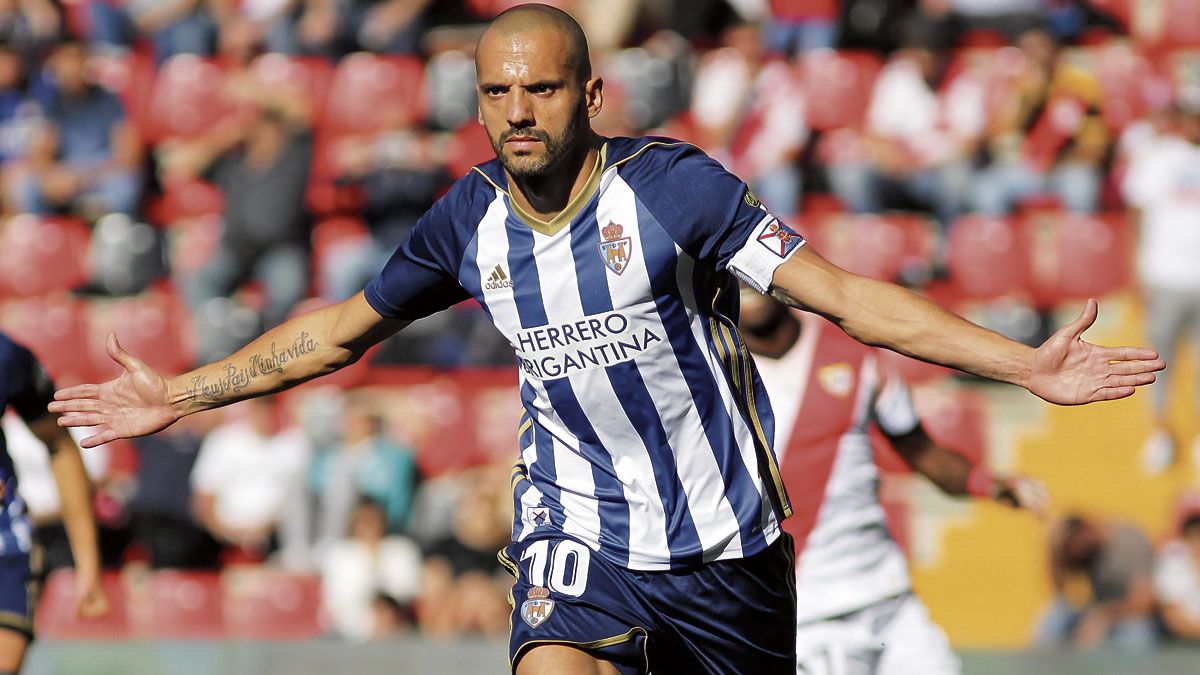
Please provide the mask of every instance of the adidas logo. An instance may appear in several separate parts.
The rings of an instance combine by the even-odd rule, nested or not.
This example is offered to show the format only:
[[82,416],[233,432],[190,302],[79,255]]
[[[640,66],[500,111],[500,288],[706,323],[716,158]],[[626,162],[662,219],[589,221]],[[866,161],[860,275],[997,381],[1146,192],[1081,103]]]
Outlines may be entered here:
[[506,274],[501,265],[497,265],[484,285],[485,290],[499,290],[505,288],[513,288],[513,282]]

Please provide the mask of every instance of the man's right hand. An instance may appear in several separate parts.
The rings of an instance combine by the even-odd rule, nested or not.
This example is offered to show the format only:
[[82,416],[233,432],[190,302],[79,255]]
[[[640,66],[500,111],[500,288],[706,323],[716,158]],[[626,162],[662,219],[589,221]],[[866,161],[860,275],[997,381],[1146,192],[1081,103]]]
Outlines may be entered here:
[[83,439],[80,444],[82,448],[91,448],[121,438],[127,438],[154,433],[176,421],[180,416],[171,404],[166,380],[143,362],[122,349],[114,333],[109,333],[106,342],[106,350],[109,356],[121,366],[123,371],[118,377],[102,384],[84,384],[60,390],[55,393],[55,400],[47,408],[52,412],[60,414],[58,425],[66,427],[95,427],[93,435]]

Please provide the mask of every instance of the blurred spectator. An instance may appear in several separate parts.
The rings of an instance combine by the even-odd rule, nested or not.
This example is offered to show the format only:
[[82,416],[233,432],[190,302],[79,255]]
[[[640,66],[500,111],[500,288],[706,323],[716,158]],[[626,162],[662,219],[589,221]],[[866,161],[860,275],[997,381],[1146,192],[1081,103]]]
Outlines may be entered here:
[[1095,74],[1059,59],[1059,45],[1045,29],[1038,28],[1021,33],[1017,43],[1027,62],[1007,86],[1011,89],[989,99],[992,110],[986,147],[987,165],[977,172],[972,198],[974,210],[991,215],[1003,215],[1012,212],[1022,200],[1048,192],[1054,195],[1067,210],[1080,213],[1093,213],[1098,202],[1102,163],[1109,149],[1109,133],[1100,111],[1101,85]]
[[429,636],[445,638],[472,634],[496,638],[506,633],[511,609],[504,599],[513,579],[497,563],[496,551],[508,543],[511,535],[511,509],[506,510],[506,472],[503,467],[497,470],[478,470],[465,476],[466,485],[456,509],[452,534],[428,546],[422,577],[419,618],[422,631]]
[[370,498],[384,511],[386,532],[401,533],[406,531],[417,479],[416,461],[412,449],[400,445],[387,436],[384,421],[371,400],[362,395],[351,394],[347,398],[342,415],[342,435],[339,446],[335,450],[318,455],[309,470],[310,480],[318,496],[317,537],[316,556],[319,561],[324,551],[345,537],[350,528],[355,503],[362,497]]
[[322,565],[322,593],[324,605],[337,632],[350,639],[361,642],[404,631],[413,620],[413,603],[422,588],[420,551],[416,544],[407,538],[387,534],[386,516],[380,506],[368,499],[362,499],[353,512],[349,538],[339,541],[331,548]]
[[917,204],[934,212],[943,233],[962,211],[971,179],[970,157],[975,153],[985,124],[984,86],[967,72],[947,80],[949,57],[945,41],[936,24],[915,17],[907,26],[905,48],[895,54],[876,80],[867,115],[864,152],[836,155],[829,168],[830,183],[837,196],[856,213],[876,213],[907,204]]
[[1099,29],[1112,34],[1120,34],[1124,32],[1121,22],[1109,12],[1097,7],[1089,0],[1043,0],[1043,19],[1046,29],[1063,43],[1075,43],[1085,36],[1091,30]]
[[1200,512],[1190,516],[1183,521],[1179,537],[1166,543],[1158,553],[1154,573],[1154,586],[1162,620],[1166,630],[1172,637],[1191,643],[1200,643]]
[[1040,22],[1043,0],[949,0],[955,13],[962,17],[966,22],[968,29],[998,32],[1010,38]]
[[[1174,109],[1160,129],[1154,130],[1131,155],[1122,187],[1126,201],[1140,217],[1138,256],[1139,279],[1146,307],[1146,330],[1152,346],[1170,363],[1174,361],[1180,342],[1200,329],[1200,110],[1187,113]],[[1172,379],[1164,370],[1152,392],[1156,425],[1143,451],[1144,465],[1152,472],[1165,470],[1174,461],[1179,440],[1168,421]],[[1193,449],[1200,459],[1200,440]]]
[[723,48],[705,54],[695,78],[690,112],[699,145],[747,181],[763,203],[777,213],[791,214],[798,212],[801,190],[801,176],[796,160],[807,138],[803,93],[787,62],[764,57],[759,26],[744,24],[729,28],[722,37]]
[[[1038,628],[1037,639],[1040,646],[1047,647],[1070,645],[1084,649],[1110,645],[1122,650],[1137,651],[1151,648],[1156,642],[1152,578],[1153,566],[1153,550],[1146,536],[1135,527],[1124,523],[1101,522],[1078,516],[1072,516],[1056,524],[1051,533],[1050,550],[1052,580],[1057,596]],[[1081,606],[1073,605],[1066,597],[1069,583],[1082,577],[1090,585],[1091,599]]]
[[218,21],[229,9],[229,0],[94,0],[90,3],[91,40],[97,47],[121,51],[131,50],[141,35],[149,37],[153,43],[156,60],[160,64],[175,55],[184,54],[208,56],[213,54],[216,46]]
[[232,556],[258,561],[278,549],[286,562],[307,556],[301,512],[292,506],[299,504],[304,471],[310,458],[309,444],[299,428],[281,426],[273,398],[247,400],[231,409],[229,420],[212,430],[203,441],[190,478],[195,518],[218,540],[232,547]]
[[418,52],[419,42],[424,25],[423,17],[433,0],[338,0],[339,22],[346,34],[357,48],[370,52],[392,54],[410,54]]
[[[309,271],[311,222],[305,200],[313,149],[309,107],[303,99],[285,90],[262,87],[250,78],[234,81],[250,104],[242,113],[229,116],[205,137],[162,148],[164,181],[201,177],[214,183],[224,196],[223,224],[220,244],[208,263],[192,276],[177,279],[183,296],[195,316],[200,362],[222,357],[240,347],[240,336],[230,333],[230,318],[236,311],[226,298],[247,278],[261,282],[266,298],[261,314],[262,328],[271,328],[284,320],[297,302],[306,296],[310,282]],[[242,333],[257,334],[259,326]]]
[[576,16],[587,35],[590,49],[596,54],[607,54],[626,45],[634,32],[647,0],[578,0],[573,8],[567,8]]
[[789,57],[797,53],[817,49],[830,49],[836,45],[837,21],[840,10],[840,0],[769,0],[770,18],[764,29],[766,46],[770,51]]
[[362,211],[371,236],[358,242],[347,243],[331,251],[322,274],[327,286],[321,293],[330,300],[341,301],[362,290],[368,281],[380,272],[387,261],[449,181],[439,156],[440,152],[433,136],[426,131],[398,120],[396,124],[372,137],[349,138],[339,142],[333,159],[342,182],[362,185],[366,198]]
[[141,156],[138,139],[117,96],[90,81],[87,76],[89,57],[86,47],[80,42],[66,41],[57,46],[48,62],[52,81],[44,103],[45,121],[36,132],[30,148],[27,172],[20,182],[16,203],[18,210],[39,214],[67,211],[93,222],[109,212],[133,216],[137,211],[142,181],[140,170]]
[[61,5],[53,0],[0,0],[0,41],[7,44],[23,58],[27,67],[34,67],[48,49],[64,37],[64,19]]
[[19,210],[16,196],[22,179],[23,163],[29,153],[32,141],[41,123],[42,109],[37,97],[29,93],[30,84],[24,62],[11,43],[0,41],[0,184],[6,213]]
[[131,514],[134,540],[146,548],[152,568],[216,568],[221,545],[197,521],[194,513],[191,475],[205,435],[217,420],[216,413],[188,416],[162,432],[133,440],[138,456],[136,491],[129,505]]

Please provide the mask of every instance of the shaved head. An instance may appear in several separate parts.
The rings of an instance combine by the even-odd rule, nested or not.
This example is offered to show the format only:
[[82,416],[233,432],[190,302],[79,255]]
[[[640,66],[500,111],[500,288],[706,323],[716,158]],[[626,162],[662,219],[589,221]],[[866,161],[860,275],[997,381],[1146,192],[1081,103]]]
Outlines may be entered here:
[[543,4],[531,3],[517,6],[504,11],[495,18],[481,37],[476,59],[489,40],[509,41],[518,35],[546,31],[557,34],[563,41],[563,63],[580,84],[591,79],[591,68],[588,45],[585,33],[573,17],[558,8]]

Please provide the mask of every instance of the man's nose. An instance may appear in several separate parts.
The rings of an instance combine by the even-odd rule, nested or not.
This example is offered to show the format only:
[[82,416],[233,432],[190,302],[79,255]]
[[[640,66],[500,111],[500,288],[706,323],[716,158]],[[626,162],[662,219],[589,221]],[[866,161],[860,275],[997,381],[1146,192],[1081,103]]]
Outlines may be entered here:
[[515,128],[522,128],[533,126],[535,122],[533,113],[528,96],[525,92],[518,90],[512,90],[509,94],[506,115],[508,124]]

